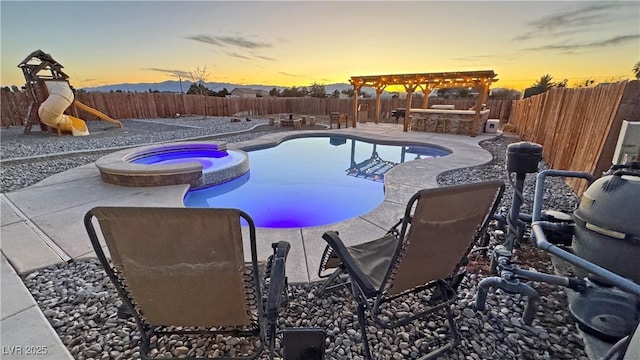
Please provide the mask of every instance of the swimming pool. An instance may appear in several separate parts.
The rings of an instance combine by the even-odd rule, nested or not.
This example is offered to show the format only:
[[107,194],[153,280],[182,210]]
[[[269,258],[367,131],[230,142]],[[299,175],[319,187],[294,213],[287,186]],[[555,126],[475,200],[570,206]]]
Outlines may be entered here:
[[184,200],[186,207],[205,207],[238,208],[248,213],[259,227],[278,228],[289,228],[319,226],[341,221],[367,213],[379,205],[384,199],[384,174],[396,164],[420,158],[447,156],[449,151],[436,147],[415,146],[381,145],[344,137],[307,137],[287,140],[274,147],[258,150],[248,151],[250,167],[249,172],[234,180],[208,188],[189,191]]

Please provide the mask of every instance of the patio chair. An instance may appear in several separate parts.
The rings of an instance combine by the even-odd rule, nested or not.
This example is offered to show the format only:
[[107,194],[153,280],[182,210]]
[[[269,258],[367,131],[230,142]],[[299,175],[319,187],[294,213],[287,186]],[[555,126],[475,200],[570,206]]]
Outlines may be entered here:
[[329,119],[330,124],[330,128],[332,128],[332,124],[337,124],[338,129],[340,129],[342,124],[346,127],[348,127],[348,115],[344,113],[336,112],[331,112],[330,115],[330,121]]
[[[322,235],[328,244],[323,259],[325,269],[336,267],[336,272],[331,276],[338,279],[340,273],[347,273],[350,282],[352,295],[357,303],[358,320],[363,341],[365,358],[370,359],[371,353],[367,336],[367,312],[374,323],[386,329],[402,326],[437,312],[446,314],[450,341],[425,355],[422,359],[434,358],[457,345],[459,340],[452,310],[456,297],[458,286],[464,277],[468,254],[475,243],[485,231],[498,205],[505,185],[500,181],[486,182],[422,190],[413,196],[406,207],[404,217],[384,237],[347,248],[336,231],[327,231]],[[411,299],[416,306],[391,316],[396,306],[402,307],[394,302]]]
[[[266,343],[273,359],[278,312],[286,290],[285,263],[290,246],[288,242],[273,243],[274,252],[264,267],[259,267],[254,221],[245,213],[235,209],[124,207],[96,207],[85,214],[84,223],[94,249],[109,278],[113,282],[129,313],[133,316],[141,336],[140,352],[143,359],[148,358],[152,338],[169,334],[188,335],[224,335],[248,338],[255,347],[252,351],[236,350],[237,358],[254,359],[262,354]],[[249,225],[251,261],[245,264],[241,226],[241,218]],[[94,217],[96,219],[111,257],[110,262],[106,257],[96,231]],[[260,273],[264,273],[264,282],[260,278]],[[194,356],[190,348],[188,356]]]

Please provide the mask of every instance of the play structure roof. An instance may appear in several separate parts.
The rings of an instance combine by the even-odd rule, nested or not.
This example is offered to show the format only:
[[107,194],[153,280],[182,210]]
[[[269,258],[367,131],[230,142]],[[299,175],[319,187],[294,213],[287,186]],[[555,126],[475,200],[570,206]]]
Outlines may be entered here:
[[[23,69],[27,68],[29,69],[28,73],[33,76],[42,70],[50,70],[52,73],[52,77],[56,78],[60,78],[67,79],[69,76],[62,71],[63,66],[54,59],[48,54],[41,50],[36,50],[29,55],[22,61],[18,65],[18,67]],[[39,63],[34,63],[31,61],[35,59],[39,60]]]

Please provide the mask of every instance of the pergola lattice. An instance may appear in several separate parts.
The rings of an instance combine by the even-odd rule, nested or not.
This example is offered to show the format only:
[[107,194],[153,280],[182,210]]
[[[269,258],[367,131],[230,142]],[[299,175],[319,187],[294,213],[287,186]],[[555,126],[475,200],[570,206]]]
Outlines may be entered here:
[[477,99],[475,109],[476,111],[473,122],[473,129],[476,129],[476,125],[480,118],[481,105],[487,101],[490,84],[499,80],[493,70],[484,70],[480,71],[446,72],[431,73],[409,74],[372,75],[368,76],[352,76],[350,82],[354,87],[352,127],[356,127],[358,108],[358,94],[363,86],[373,87],[376,91],[375,123],[379,123],[381,110],[380,101],[380,96],[387,86],[396,85],[402,85],[407,93],[405,109],[404,126],[404,132],[408,131],[409,123],[409,117],[413,93],[419,88],[423,93],[423,99],[422,108],[428,108],[428,96],[431,90],[435,89],[459,87],[467,87],[476,88],[480,94]]

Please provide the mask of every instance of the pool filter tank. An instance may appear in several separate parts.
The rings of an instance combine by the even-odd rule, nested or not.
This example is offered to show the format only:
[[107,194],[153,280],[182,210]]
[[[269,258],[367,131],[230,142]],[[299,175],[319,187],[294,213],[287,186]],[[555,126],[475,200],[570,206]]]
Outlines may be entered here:
[[575,254],[591,262],[640,284],[640,218],[640,163],[636,163],[635,167],[622,168],[602,177],[594,182],[583,194],[578,208],[573,215],[576,226],[574,233],[572,248]]

